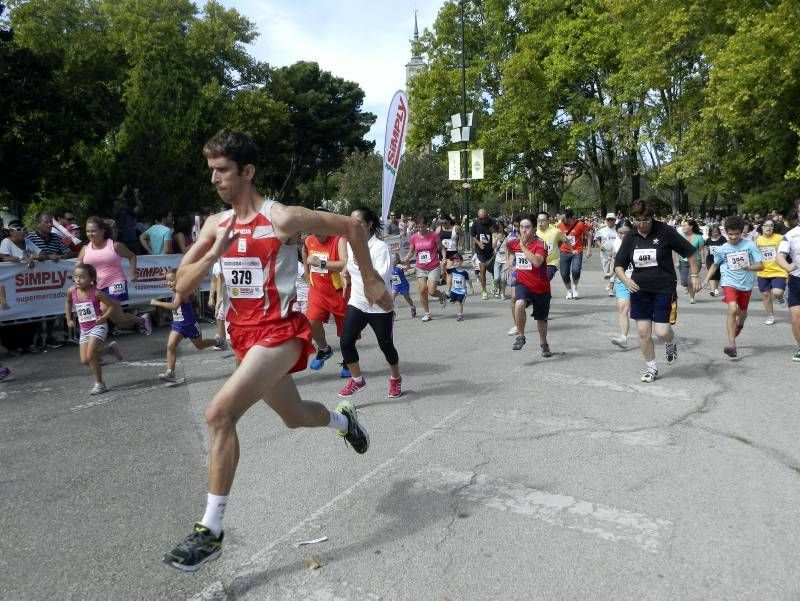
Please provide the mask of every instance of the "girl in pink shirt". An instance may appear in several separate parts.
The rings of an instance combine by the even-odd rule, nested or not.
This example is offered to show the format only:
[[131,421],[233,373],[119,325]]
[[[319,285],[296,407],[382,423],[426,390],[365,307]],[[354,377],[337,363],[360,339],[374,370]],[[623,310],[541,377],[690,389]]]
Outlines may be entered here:
[[416,272],[420,301],[423,307],[424,313],[421,321],[426,322],[432,320],[429,309],[428,296],[437,297],[443,310],[447,304],[446,296],[437,289],[441,278],[441,265],[440,261],[445,259],[446,253],[439,235],[429,229],[424,215],[419,214],[416,218],[416,232],[409,239],[409,251],[404,260],[407,269],[411,257],[416,257]]

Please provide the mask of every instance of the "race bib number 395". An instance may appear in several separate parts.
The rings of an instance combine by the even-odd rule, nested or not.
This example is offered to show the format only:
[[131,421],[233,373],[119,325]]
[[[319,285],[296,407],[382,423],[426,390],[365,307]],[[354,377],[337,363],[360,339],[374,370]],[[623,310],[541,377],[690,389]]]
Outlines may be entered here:
[[737,252],[727,253],[725,257],[727,265],[730,270],[742,270],[750,265],[748,253],[745,251],[739,251]]
[[255,257],[247,257],[239,258],[223,257],[222,262],[222,269],[226,287],[231,298],[263,298],[263,271],[260,259]]

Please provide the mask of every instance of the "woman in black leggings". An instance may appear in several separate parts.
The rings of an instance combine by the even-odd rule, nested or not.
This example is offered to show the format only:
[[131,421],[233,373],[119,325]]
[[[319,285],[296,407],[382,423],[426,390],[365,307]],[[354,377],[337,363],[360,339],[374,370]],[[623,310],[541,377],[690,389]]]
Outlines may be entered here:
[[[339,397],[349,397],[367,385],[361,373],[358,353],[356,349],[356,341],[364,328],[369,325],[375,334],[379,345],[390,367],[391,375],[389,380],[388,397],[393,398],[402,396],[398,354],[393,342],[394,311],[386,312],[377,305],[370,305],[365,296],[361,273],[354,259],[352,251],[348,243],[346,268],[351,277],[351,291],[340,340],[340,348],[345,362],[352,375],[345,386],[339,393]],[[365,207],[354,209],[350,215],[361,223],[369,238],[368,245],[373,266],[383,280],[387,290],[391,290],[390,282],[392,267],[389,249],[385,242],[380,238],[382,230],[379,218],[373,211]]]

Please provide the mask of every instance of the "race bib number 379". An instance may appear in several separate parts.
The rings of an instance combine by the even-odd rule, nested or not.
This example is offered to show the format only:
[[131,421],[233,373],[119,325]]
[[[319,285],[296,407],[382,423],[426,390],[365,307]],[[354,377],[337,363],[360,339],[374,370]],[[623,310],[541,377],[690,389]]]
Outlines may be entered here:
[[263,271],[260,259],[255,257],[236,258],[226,257],[222,259],[222,269],[226,287],[231,298],[263,298]]

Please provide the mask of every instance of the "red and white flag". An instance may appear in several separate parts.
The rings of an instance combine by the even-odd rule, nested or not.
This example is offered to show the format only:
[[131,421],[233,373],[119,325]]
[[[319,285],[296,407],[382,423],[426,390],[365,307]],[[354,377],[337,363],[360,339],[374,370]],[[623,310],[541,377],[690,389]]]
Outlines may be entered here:
[[404,92],[400,90],[395,93],[391,103],[387,119],[384,148],[382,183],[382,207],[381,216],[382,220],[385,224],[389,213],[396,179],[403,151],[409,116],[408,101]]

